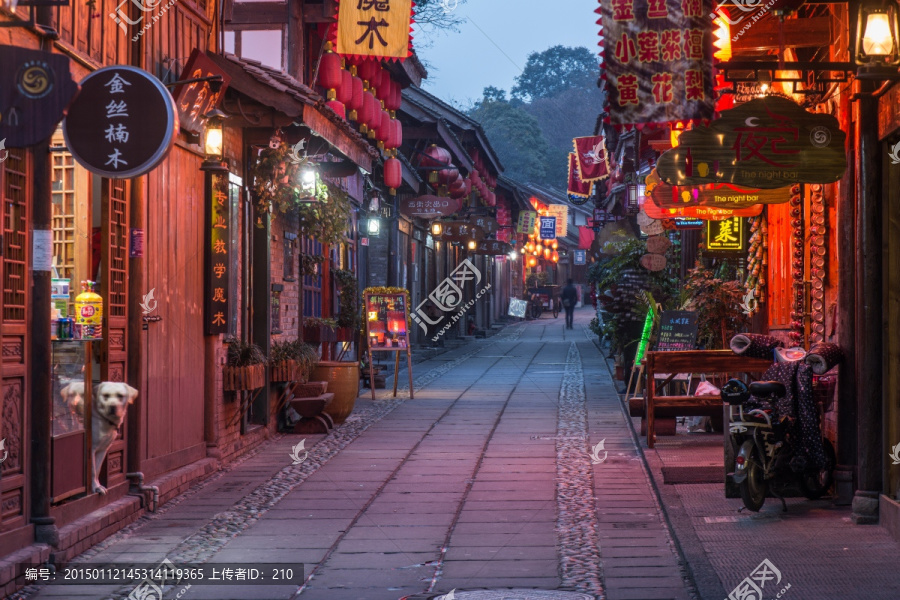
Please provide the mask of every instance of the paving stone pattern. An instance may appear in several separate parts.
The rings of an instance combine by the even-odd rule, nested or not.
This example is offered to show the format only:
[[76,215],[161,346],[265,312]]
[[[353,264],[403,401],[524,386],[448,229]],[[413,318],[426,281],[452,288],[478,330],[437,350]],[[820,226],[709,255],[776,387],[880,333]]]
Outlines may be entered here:
[[[97,565],[117,559],[157,564],[165,556],[174,563],[207,562],[303,564],[308,578],[303,586],[250,585],[167,587],[164,598],[235,600],[300,598],[304,600],[395,600],[407,596],[424,597],[480,589],[483,599],[521,598],[516,589],[569,591],[599,598],[690,598],[683,575],[637,450],[599,352],[582,331],[565,329],[562,320],[543,319],[509,327],[498,336],[476,341],[414,367],[416,399],[391,398],[391,384],[371,402],[366,389],[349,420],[328,435],[308,439],[309,457],[300,465],[291,465],[290,448],[300,436],[280,436],[153,515],[147,516],[79,559]],[[31,589],[21,598],[126,598],[134,586],[44,586]],[[609,459],[592,466],[589,447],[605,437]],[[589,309],[576,312],[577,327],[584,327],[591,316]]]

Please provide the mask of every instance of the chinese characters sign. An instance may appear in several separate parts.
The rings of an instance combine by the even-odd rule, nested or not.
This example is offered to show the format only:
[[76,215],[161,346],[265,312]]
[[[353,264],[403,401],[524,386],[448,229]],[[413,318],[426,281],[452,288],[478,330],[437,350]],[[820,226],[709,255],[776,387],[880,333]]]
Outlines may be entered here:
[[111,178],[130,178],[147,173],[163,160],[172,147],[179,125],[175,104],[171,95],[159,80],[146,71],[131,66],[113,66],[100,69],[87,76],[81,83],[82,89],[70,106],[63,130],[67,146],[78,163],[95,174]]
[[339,54],[347,56],[357,56],[405,60],[411,53],[411,38],[412,4],[411,0],[340,0],[338,6],[338,15],[336,47]]
[[408,349],[408,337],[407,322],[408,308],[406,302],[406,295],[402,293],[396,294],[366,294],[365,303],[367,330],[370,350],[389,350]]
[[0,72],[0,141],[5,140],[7,146],[17,148],[33,145],[49,138],[64,115],[65,108],[78,90],[78,86],[69,76],[69,59],[63,55],[9,46],[0,46],[0,62],[4,67]]
[[712,71],[712,4],[711,0],[600,0],[601,32],[603,39],[602,61],[609,86],[610,118],[614,125],[654,123],[712,118],[714,105]]
[[537,217],[537,213],[534,211],[520,211],[518,217],[516,232],[520,234],[531,234],[534,230]]
[[809,113],[789,99],[771,96],[745,103],[734,109],[722,112],[722,116],[707,127],[702,126],[683,132],[679,146],[660,155],[657,167],[660,178],[668,184],[682,186],[724,182],[746,187],[772,189],[799,183],[831,183],[840,179],[847,167],[845,148],[846,134],[842,131],[836,118],[830,115]]
[[502,256],[508,254],[511,249],[508,243],[496,240],[484,240],[479,242],[474,252],[475,254],[479,255]]
[[204,123],[204,115],[219,105],[219,101],[224,95],[230,81],[230,77],[200,50],[195,47],[180,77],[181,80],[196,79],[214,76],[221,76],[223,81],[218,93],[212,93],[209,81],[196,81],[189,84],[177,86],[174,91],[174,96],[178,111],[181,127],[193,133],[201,133]]
[[656,351],[677,351],[694,350],[698,331],[697,314],[691,311],[663,311],[660,318],[660,328]]
[[567,229],[568,221],[568,206],[561,204],[551,204],[547,206],[546,211],[547,215],[556,218],[556,237],[561,238],[566,237],[568,233]]
[[734,217],[717,221],[707,221],[706,230],[707,237],[706,242],[707,250],[713,252],[722,252],[735,253],[745,251],[744,219],[740,217]]
[[462,207],[461,200],[429,195],[413,198],[401,199],[399,208],[402,215],[409,217],[416,217],[430,219],[442,216],[448,216],[459,211]]
[[442,238],[448,241],[458,241],[463,242],[472,239],[479,241],[485,239],[485,233],[482,228],[465,221],[450,221],[443,224]]
[[549,240],[556,239],[557,235],[557,221],[556,217],[541,216],[539,219],[539,231],[541,240]]
[[207,211],[208,219],[206,226],[207,233],[204,281],[204,305],[205,335],[214,335],[229,332],[230,318],[229,304],[231,300],[228,295],[229,289],[231,257],[230,234],[231,221],[230,216],[230,203],[228,193],[228,174],[224,172],[211,172],[207,185],[211,186],[207,198],[210,203]]

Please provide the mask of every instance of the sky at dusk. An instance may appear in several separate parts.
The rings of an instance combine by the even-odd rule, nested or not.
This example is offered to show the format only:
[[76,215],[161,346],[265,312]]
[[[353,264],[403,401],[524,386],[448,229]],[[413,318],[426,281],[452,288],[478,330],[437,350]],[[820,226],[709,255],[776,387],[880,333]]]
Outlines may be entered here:
[[[587,47],[596,55],[599,40],[595,0],[469,0],[464,4],[460,3],[453,11],[466,19],[457,32],[416,31],[416,43],[424,38],[427,45],[416,44],[417,52],[430,66],[428,79],[423,82],[423,88],[441,98],[456,104],[468,105],[480,97],[484,87],[492,85],[509,91],[527,60],[528,55],[558,45]],[[455,4],[454,0],[446,0],[445,6],[451,7]]]

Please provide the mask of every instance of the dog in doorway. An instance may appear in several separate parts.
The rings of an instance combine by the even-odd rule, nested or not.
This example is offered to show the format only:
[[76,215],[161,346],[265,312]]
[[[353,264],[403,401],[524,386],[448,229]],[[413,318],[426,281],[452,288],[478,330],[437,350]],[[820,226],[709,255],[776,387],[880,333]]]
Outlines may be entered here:
[[[133,403],[139,391],[123,382],[102,382],[95,387],[92,397],[92,412],[91,416],[92,434],[92,492],[106,495],[107,489],[99,483],[99,471],[110,447],[117,437],[118,431],[126,417],[128,405]],[[83,400],[85,385],[81,382],[72,382],[62,390],[62,394],[71,410],[80,416],[83,422],[84,413]]]

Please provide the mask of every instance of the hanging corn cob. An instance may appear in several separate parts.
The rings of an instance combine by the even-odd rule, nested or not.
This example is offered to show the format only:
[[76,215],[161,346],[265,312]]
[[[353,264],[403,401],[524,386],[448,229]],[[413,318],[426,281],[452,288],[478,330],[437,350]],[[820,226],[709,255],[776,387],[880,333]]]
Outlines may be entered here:
[[747,277],[745,283],[746,293],[742,307],[747,315],[751,315],[759,311],[759,299],[765,296],[765,278],[767,263],[767,226],[764,212],[758,216],[751,218],[750,223],[751,236],[749,242],[747,269]]

